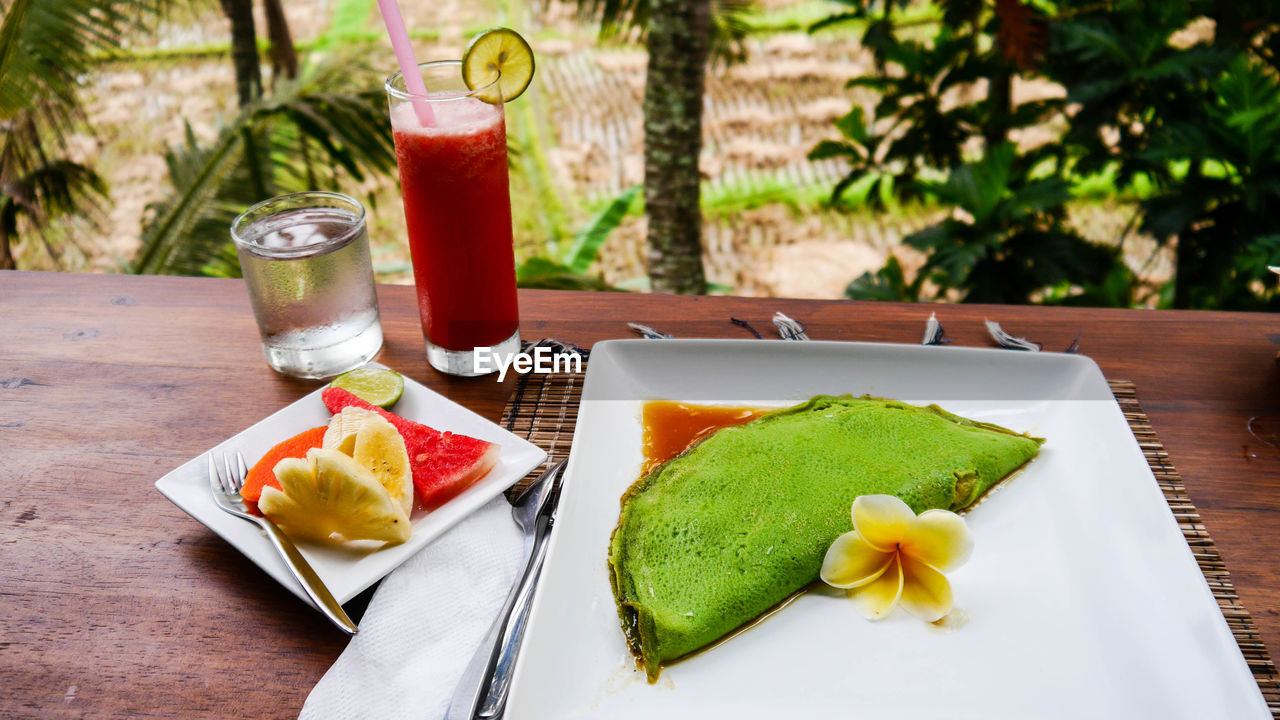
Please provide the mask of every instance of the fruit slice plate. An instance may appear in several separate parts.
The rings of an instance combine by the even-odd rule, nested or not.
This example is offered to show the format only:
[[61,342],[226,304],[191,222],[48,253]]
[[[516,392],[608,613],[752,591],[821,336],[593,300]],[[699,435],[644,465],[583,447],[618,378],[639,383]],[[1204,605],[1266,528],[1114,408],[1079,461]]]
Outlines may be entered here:
[[[413,532],[407,543],[388,547],[367,543],[338,549],[304,541],[296,544],[338,601],[346,602],[393,570],[407,559],[538,466],[546,457],[545,451],[407,377],[403,395],[392,411],[406,418],[441,430],[464,434],[500,445],[499,463],[486,476],[433,512],[415,511],[411,517]],[[207,472],[207,453],[203,453],[159,479],[155,486],[165,497],[227,541],[285,587],[308,603],[303,592],[261,531],[252,524],[219,510],[211,496]],[[250,466],[273,445],[304,430],[326,424],[330,417],[318,389],[209,450],[219,460],[224,453],[241,452]]]

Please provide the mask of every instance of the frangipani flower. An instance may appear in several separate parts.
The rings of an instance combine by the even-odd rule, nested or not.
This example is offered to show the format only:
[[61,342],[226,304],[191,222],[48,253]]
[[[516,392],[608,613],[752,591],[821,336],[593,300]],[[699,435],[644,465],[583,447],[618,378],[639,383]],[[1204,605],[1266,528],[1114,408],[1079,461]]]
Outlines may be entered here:
[[917,516],[903,500],[891,495],[867,495],[856,498],[852,507],[854,530],[838,537],[827,551],[820,574],[823,581],[835,587],[848,589],[848,594],[869,619],[879,619],[888,615],[900,604],[910,613],[928,622],[938,621],[952,609],[953,599],[949,582],[943,573],[962,566],[972,552],[973,542],[964,519],[949,510],[928,510]]

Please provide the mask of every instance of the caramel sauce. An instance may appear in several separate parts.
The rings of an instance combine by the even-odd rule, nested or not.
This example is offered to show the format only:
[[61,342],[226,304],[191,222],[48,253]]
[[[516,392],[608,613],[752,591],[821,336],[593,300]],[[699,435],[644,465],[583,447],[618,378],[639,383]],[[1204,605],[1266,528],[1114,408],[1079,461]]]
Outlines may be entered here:
[[644,464],[642,474],[679,455],[698,441],[720,429],[743,424],[757,418],[772,410],[758,408],[723,406],[696,405],[664,400],[652,400],[643,404],[642,415]]

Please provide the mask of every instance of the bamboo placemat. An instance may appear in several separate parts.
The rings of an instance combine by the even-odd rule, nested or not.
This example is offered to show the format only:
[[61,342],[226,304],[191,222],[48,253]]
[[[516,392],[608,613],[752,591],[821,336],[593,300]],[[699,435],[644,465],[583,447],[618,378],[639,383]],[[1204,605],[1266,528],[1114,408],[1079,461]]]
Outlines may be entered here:
[[548,457],[545,463],[532,471],[509,491],[513,493],[523,489],[547,467],[568,457],[576,424],[581,397],[583,375],[570,373],[537,374],[529,373],[522,376],[504,408],[501,425],[509,431],[526,439],[548,452]]
[[[1280,720],[1280,677],[1247,611],[1238,598],[1221,557],[1178,475],[1139,402],[1132,382],[1114,379],[1109,385],[1220,608],[1258,684],[1275,720]],[[547,450],[549,464],[568,457],[578,414],[582,390],[582,375],[558,374],[527,374],[520,379],[503,412],[502,426]],[[521,480],[513,490],[523,488],[543,470],[542,466]]]
[[1273,718],[1280,720],[1280,678],[1248,612],[1238,598],[1223,561],[1165,450],[1159,440],[1137,398],[1134,383],[1122,380],[1113,380],[1108,382],[1123,413],[1206,580],[1263,694]]

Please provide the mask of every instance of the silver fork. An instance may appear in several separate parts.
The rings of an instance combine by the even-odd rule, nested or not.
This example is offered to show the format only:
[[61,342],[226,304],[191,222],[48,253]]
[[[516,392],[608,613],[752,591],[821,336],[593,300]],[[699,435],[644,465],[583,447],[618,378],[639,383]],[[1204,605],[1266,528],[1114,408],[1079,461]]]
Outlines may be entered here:
[[228,513],[255,523],[262,529],[284,560],[286,565],[319,610],[333,623],[349,635],[357,634],[358,627],[349,617],[290,539],[271,520],[248,513],[240,492],[247,474],[247,467],[241,453],[237,452],[234,468],[229,454],[223,454],[223,470],[219,471],[211,452],[208,459],[210,484],[212,495],[217,505]]

